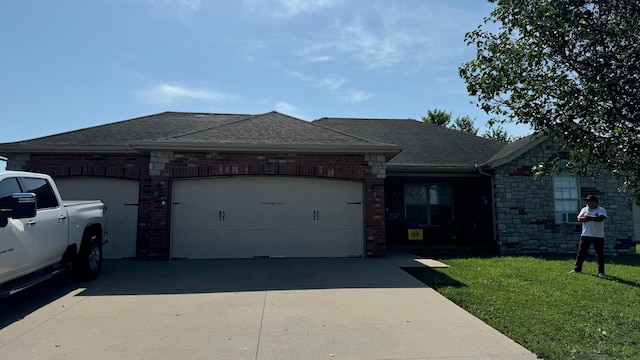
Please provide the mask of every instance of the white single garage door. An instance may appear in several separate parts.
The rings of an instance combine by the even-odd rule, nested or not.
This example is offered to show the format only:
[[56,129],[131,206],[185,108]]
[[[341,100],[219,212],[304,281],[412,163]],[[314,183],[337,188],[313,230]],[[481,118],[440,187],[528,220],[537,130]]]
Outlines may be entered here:
[[107,206],[107,220],[108,242],[103,249],[103,257],[107,259],[116,259],[132,257],[136,257],[136,248],[138,213],[139,187],[139,181],[109,178],[82,177],[84,178],[61,178],[55,180],[63,200],[102,200]]
[[364,248],[362,186],[359,182],[288,177],[276,177],[259,176],[251,177],[216,178],[181,180],[172,182],[172,204],[171,229],[172,257],[198,259],[270,257],[341,257],[362,256]]

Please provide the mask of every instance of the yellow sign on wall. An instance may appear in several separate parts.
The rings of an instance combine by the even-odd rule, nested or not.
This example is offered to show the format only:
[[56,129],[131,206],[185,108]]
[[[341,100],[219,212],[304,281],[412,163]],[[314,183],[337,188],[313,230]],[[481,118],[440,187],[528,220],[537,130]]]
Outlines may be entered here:
[[423,240],[423,230],[421,229],[408,229],[408,239],[411,240]]

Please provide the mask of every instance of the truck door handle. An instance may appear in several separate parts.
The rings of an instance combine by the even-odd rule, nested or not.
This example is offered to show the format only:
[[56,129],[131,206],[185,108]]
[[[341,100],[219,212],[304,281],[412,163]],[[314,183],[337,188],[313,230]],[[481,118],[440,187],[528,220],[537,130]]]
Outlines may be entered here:
[[219,211],[219,221],[225,221],[225,212],[223,211]]
[[59,217],[59,221],[63,221],[68,217],[65,215],[60,215]]
[[32,226],[36,225],[36,221],[32,220],[31,220],[27,222],[28,227],[32,227]]

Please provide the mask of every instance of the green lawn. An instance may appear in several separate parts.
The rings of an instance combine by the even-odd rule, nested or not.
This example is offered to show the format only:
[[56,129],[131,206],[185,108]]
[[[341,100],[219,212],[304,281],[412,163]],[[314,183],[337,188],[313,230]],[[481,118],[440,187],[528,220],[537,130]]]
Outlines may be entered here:
[[451,267],[438,269],[420,268],[405,269],[410,273],[463,308],[544,359],[640,359],[640,255],[608,257],[606,261],[607,279],[597,278],[597,267],[592,256],[585,262],[582,274],[567,274],[573,267],[573,257],[528,257],[456,258],[439,259]]

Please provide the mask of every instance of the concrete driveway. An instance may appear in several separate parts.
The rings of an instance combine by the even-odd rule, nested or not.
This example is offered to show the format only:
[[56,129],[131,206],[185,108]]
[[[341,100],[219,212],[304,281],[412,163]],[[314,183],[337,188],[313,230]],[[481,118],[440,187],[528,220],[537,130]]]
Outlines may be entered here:
[[76,283],[66,274],[0,301],[0,353],[3,359],[327,359],[534,359],[534,355],[413,278],[387,259],[255,259],[251,260],[217,260],[157,262],[125,261],[106,261],[100,278],[87,283]]

